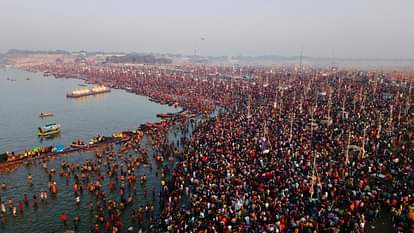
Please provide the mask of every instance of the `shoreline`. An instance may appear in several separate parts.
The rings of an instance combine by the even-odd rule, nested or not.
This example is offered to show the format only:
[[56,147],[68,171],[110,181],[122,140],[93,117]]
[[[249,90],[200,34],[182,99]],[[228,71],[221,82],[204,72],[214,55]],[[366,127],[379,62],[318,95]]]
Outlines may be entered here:
[[[179,101],[184,106],[193,106],[197,110],[202,109],[205,100],[216,100],[216,106],[225,106],[228,111],[197,126],[189,141],[185,142],[183,157],[174,165],[173,177],[168,183],[161,216],[162,229],[184,229],[190,224],[192,229],[203,231],[205,218],[210,218],[212,225],[219,229],[224,221],[233,227],[245,226],[251,230],[262,231],[278,227],[283,230],[290,223],[318,232],[362,230],[375,222],[382,210],[402,207],[406,215],[412,198],[408,194],[412,187],[409,178],[412,172],[409,154],[412,150],[411,143],[413,136],[409,123],[412,116],[408,99],[401,96],[411,96],[411,84],[393,82],[392,78],[379,73],[367,77],[363,72],[345,71],[340,75],[326,73],[315,77],[312,71],[293,78],[282,69],[274,74],[267,69],[247,70],[251,74],[257,74],[258,79],[222,79],[218,76],[203,79],[193,73],[186,76],[170,72],[157,74],[152,66],[124,73],[128,67],[96,66],[92,65],[86,70],[76,65],[58,66],[46,64],[33,68],[39,70],[55,69],[61,74],[75,72],[84,73],[83,79],[93,82],[102,82],[120,88],[132,87],[132,93],[143,93],[156,99]],[[408,224],[393,213],[395,227],[403,227]],[[215,206],[221,206],[222,215],[210,214],[204,210],[216,211]],[[235,213],[243,207],[250,218]],[[182,207],[183,201],[190,195],[190,206]],[[160,136],[158,145],[165,145],[165,137]],[[257,219],[256,216],[263,213],[266,219]],[[400,107],[389,96],[398,98]],[[230,195],[231,199],[220,198],[221,195]],[[201,73],[206,67],[195,67]],[[299,212],[293,213],[289,211],[292,207]],[[177,214],[184,212],[181,220]],[[216,198],[212,199],[210,194],[215,194]],[[231,70],[236,75],[239,70]],[[396,118],[396,109],[400,109]],[[261,208],[259,213],[255,207]],[[270,225],[269,221],[278,225]]]
[[[25,159],[19,159],[11,161],[0,162],[0,174],[12,172],[20,166],[37,159],[41,160],[46,158],[59,156],[62,155],[68,155],[72,153],[83,151],[92,151],[97,148],[114,143],[112,141],[106,143],[104,142],[98,145],[92,145],[86,144],[89,148],[74,148],[69,145],[65,145],[65,151],[61,152],[53,152],[39,156],[32,157]],[[178,105],[173,106],[178,110],[174,112],[162,113],[157,113],[156,117],[161,119],[158,121],[154,121],[142,123],[136,130],[138,132],[142,132],[146,134],[148,130],[162,122],[167,120],[171,125],[176,120],[182,117],[187,117],[179,114],[188,110]],[[69,76],[64,76],[60,77],[55,74],[41,71],[12,66],[11,68],[18,70],[34,73],[41,73],[43,77],[48,77],[52,76],[56,79],[62,78],[69,79],[81,80],[88,84],[94,84],[89,82],[85,77],[80,77],[75,75]],[[144,97],[149,101],[162,105],[169,104],[167,105],[172,106],[172,104],[157,100],[151,97],[137,94],[127,89],[121,88],[113,88],[125,91],[125,92]],[[19,152],[12,151],[12,152],[7,151],[1,153],[5,154],[7,153],[19,155],[20,154],[28,151],[28,148],[23,151]],[[160,116],[164,115],[169,115],[171,114],[176,116],[173,118],[164,118]],[[196,115],[192,113],[187,119],[193,119]],[[113,132],[112,135],[117,133],[118,132]],[[115,143],[120,140],[115,140]],[[126,142],[130,141],[128,139]],[[149,125],[149,127],[145,126]]]

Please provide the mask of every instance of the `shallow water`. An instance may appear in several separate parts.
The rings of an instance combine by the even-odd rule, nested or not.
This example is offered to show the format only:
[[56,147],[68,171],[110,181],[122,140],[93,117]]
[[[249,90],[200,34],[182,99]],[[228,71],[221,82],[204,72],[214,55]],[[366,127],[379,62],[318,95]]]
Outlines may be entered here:
[[[23,217],[19,212],[17,217],[13,217],[8,213],[6,224],[0,224],[0,232],[63,232],[65,228],[59,219],[59,215],[64,212],[68,213],[69,219],[67,229],[73,228],[72,220],[74,216],[79,215],[81,219],[80,228],[80,232],[87,232],[94,221],[95,212],[89,212],[88,205],[90,201],[95,202],[95,197],[85,190],[81,196],[81,204],[79,207],[75,205],[75,196],[72,190],[72,186],[74,183],[73,177],[67,182],[65,177],[61,177],[57,174],[54,177],[58,185],[58,194],[54,196],[50,194],[47,203],[41,203],[39,197],[40,191],[48,191],[48,177],[39,164],[34,165],[23,166],[11,173],[0,176],[0,182],[6,182],[8,186],[6,190],[1,190],[0,195],[3,201],[5,201],[11,198],[17,207],[17,202],[23,200],[23,193],[27,194],[30,201],[29,206],[25,207]],[[158,212],[159,205],[160,177],[156,176],[157,166],[150,155],[150,162],[154,169],[142,166],[134,172],[137,176],[146,175],[148,179],[145,185],[141,185],[137,181],[137,190],[135,194],[134,203],[132,207],[136,210],[140,206],[144,206],[147,201],[154,202],[156,211]],[[73,163],[95,158],[94,152],[88,152],[84,153],[74,153],[62,156],[48,163],[49,169],[53,168],[59,172],[62,160]],[[106,175],[102,185],[108,199],[112,198],[119,201],[119,197],[118,192],[109,193],[108,187],[109,179]],[[122,216],[125,229],[129,226],[129,215],[131,207],[127,207]],[[33,193],[37,195],[39,204],[37,208],[33,207],[31,200]],[[26,178],[30,172],[33,177],[33,187],[28,184]],[[152,195],[152,189],[157,194],[154,201]],[[144,198],[144,188],[148,193],[147,198]],[[103,175],[105,169],[101,169]],[[127,195],[130,192],[126,191]]]
[[[106,135],[122,130],[134,129],[140,124],[150,121],[156,121],[156,113],[177,111],[180,110],[150,102],[146,97],[139,96],[120,90],[114,90],[110,93],[78,99],[66,99],[66,93],[76,88],[83,81],[72,79],[58,79],[24,71],[9,69],[0,69],[0,152],[21,150],[35,146],[43,145],[70,144],[75,138],[80,138],[86,141],[98,133]],[[73,178],[66,182],[66,178],[55,175],[58,186],[58,194],[54,196],[50,195],[47,203],[41,203],[39,197],[40,191],[48,191],[47,183],[48,177],[39,164],[20,167],[11,173],[0,175],[0,183],[5,182],[8,186],[6,190],[0,190],[1,201],[7,201],[10,197],[16,207],[18,201],[23,200],[23,193],[27,194],[30,200],[35,193],[38,197],[39,203],[37,208],[33,207],[31,201],[29,206],[24,208],[24,215],[13,216],[8,212],[5,224],[0,223],[0,233],[37,232],[63,232],[65,228],[58,218],[63,211],[69,214],[68,229],[73,228],[72,220],[75,215],[81,216],[80,232],[87,232],[94,221],[95,212],[91,213],[87,208],[89,201],[96,199],[85,190],[81,198],[81,206],[75,206],[75,196],[72,190]],[[138,176],[146,174],[147,178],[146,186],[141,186],[138,181],[133,207],[135,210],[149,201],[154,203],[156,212],[158,212],[159,204],[160,177],[155,174],[159,171],[150,151],[149,158],[152,169],[142,166],[134,172]],[[36,135],[36,127],[54,121],[62,124],[62,131],[61,136],[50,140],[41,141]],[[63,160],[73,163],[95,158],[95,152],[76,152],[56,159],[49,162],[49,168],[53,168],[58,171]],[[129,225],[129,219],[130,207],[128,207],[122,216],[124,231]],[[38,114],[43,111],[50,111],[55,113],[54,118],[39,119]],[[33,176],[33,187],[28,186],[26,178],[30,172]],[[113,198],[119,201],[118,192],[108,194],[108,198]],[[104,178],[103,189],[107,193],[108,176]],[[147,198],[144,198],[144,187],[148,192]],[[156,197],[153,201],[152,190],[156,192]],[[146,145],[148,141],[144,139],[142,143]],[[175,138],[172,134],[171,139]],[[11,81],[6,78],[15,80]]]

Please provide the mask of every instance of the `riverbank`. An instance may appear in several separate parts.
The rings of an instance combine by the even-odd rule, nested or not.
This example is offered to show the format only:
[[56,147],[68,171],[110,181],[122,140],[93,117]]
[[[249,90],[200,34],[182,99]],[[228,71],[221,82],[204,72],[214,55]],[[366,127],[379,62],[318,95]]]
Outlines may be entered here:
[[[182,112],[178,115],[164,115],[172,124],[159,124],[151,123],[143,125],[141,129],[144,134],[143,140],[126,140],[117,145],[114,141],[100,144],[90,150],[82,149],[66,153],[41,156],[28,160],[23,164],[15,164],[14,171],[0,175],[2,182],[0,192],[0,202],[6,206],[7,212],[0,212],[0,228],[6,231],[30,231],[33,225],[39,232],[62,231],[66,229],[75,229],[84,233],[94,226],[94,215],[100,215],[103,201],[111,209],[116,209],[120,213],[112,212],[113,220],[105,220],[105,222],[125,232],[130,226],[147,230],[155,229],[164,200],[166,194],[162,194],[162,189],[168,186],[178,151],[185,137],[189,137],[191,128],[197,120],[198,116]],[[70,222],[72,218],[80,219],[71,224],[62,224],[59,219],[63,212],[67,214]],[[136,218],[121,217],[121,213],[134,213]],[[127,176],[122,166],[135,171]],[[110,175],[105,168],[108,164],[114,168]],[[97,190],[105,194],[106,198],[102,199],[101,194],[95,194]],[[51,196],[45,199],[43,195],[45,191]],[[78,189],[72,196],[72,190],[76,185]],[[128,190],[124,185],[128,176]],[[116,222],[122,218],[122,225]],[[81,200],[79,204],[73,198]],[[53,192],[55,185],[58,192]],[[15,225],[16,220],[21,224]],[[17,211],[13,213],[13,206]],[[119,175],[113,175],[115,171]],[[27,205],[25,199],[29,200]],[[99,181],[99,185],[94,181]]]
[[[77,79],[57,79],[50,77],[45,77],[40,73],[35,73],[9,68],[0,70],[0,98],[2,102],[0,108],[2,121],[0,123],[0,153],[8,151],[23,151],[29,148],[55,146],[60,144],[69,145],[75,140],[87,141],[97,135],[111,135],[115,132],[130,131],[137,129],[139,125],[148,122],[156,122],[161,120],[155,116],[160,113],[175,112],[182,110],[181,108],[176,108],[151,102],[144,96],[140,96],[120,90],[114,90],[110,93],[77,99],[67,99],[65,94],[78,87],[84,81]],[[55,137],[43,139],[37,137],[38,127],[53,122],[62,124],[61,134]],[[48,118],[39,118],[39,112],[53,112],[55,116]],[[16,79],[15,82],[6,81],[8,77]]]
[[[0,203],[4,203],[7,207],[7,213],[0,212],[0,230],[7,232],[23,232],[27,231],[36,232],[60,232],[71,229],[80,232],[86,232],[96,228],[95,223],[98,222],[101,231],[105,229],[105,223],[110,224],[111,228],[117,224],[120,231],[126,232],[129,227],[150,231],[156,230],[163,201],[162,191],[166,186],[174,166],[177,156],[185,137],[189,136],[193,127],[198,123],[197,119],[189,120],[158,129],[146,130],[142,140],[129,141],[118,145],[114,144],[106,144],[91,151],[58,156],[51,159],[36,159],[25,165],[18,168],[15,172],[0,175],[1,179],[7,186],[0,189]],[[39,193],[49,189],[48,184],[51,180],[57,184],[57,194],[48,191],[50,196],[45,199],[39,197]],[[111,213],[112,219],[104,218],[101,223],[98,217],[103,214],[102,210]],[[59,218],[62,213],[66,213],[68,217],[68,224],[63,224]],[[14,218],[11,209],[9,213],[9,206],[14,206],[18,210]],[[28,196],[29,201],[26,206],[24,195]],[[30,184],[27,179],[29,175],[33,177]],[[76,197],[80,197],[80,204],[76,202]],[[22,211],[17,208],[22,202]],[[120,226],[117,219],[122,220],[122,226]],[[79,217],[79,222],[71,221]],[[33,199],[36,194],[37,200]]]
[[[227,110],[216,117],[209,117],[195,128],[190,139],[185,140],[182,153],[172,153],[176,148],[171,146],[165,138],[166,133],[161,131],[150,135],[155,141],[152,145],[155,150],[163,148],[162,153],[170,154],[171,163],[178,162],[165,173],[172,173],[172,179],[162,182],[159,227],[164,231],[175,230],[184,232],[214,229],[219,232],[240,229],[257,232],[364,232],[369,224],[377,220],[383,210],[391,212],[393,230],[408,231],[413,227],[414,208],[411,194],[414,190],[412,160],[414,132],[411,123],[413,119],[411,81],[395,79],[391,73],[374,72],[370,73],[352,70],[328,70],[316,68],[299,73],[292,67],[238,67],[187,65],[181,70],[168,70],[155,66],[122,66],[107,64],[86,64],[80,68],[77,64],[68,63],[63,65],[43,64],[31,68],[70,76],[77,75],[85,77],[88,81],[125,89],[164,101],[171,101],[199,113],[211,110],[220,105]],[[103,212],[103,216],[118,220],[117,214]],[[109,221],[113,229],[118,227],[118,221]]]

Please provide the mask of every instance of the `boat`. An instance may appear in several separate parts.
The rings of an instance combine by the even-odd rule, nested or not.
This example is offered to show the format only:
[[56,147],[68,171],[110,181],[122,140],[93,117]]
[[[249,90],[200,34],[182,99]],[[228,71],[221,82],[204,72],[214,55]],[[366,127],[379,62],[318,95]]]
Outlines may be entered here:
[[154,123],[148,122],[144,124],[141,124],[139,128],[141,130],[150,130],[166,127],[170,125],[170,123],[168,121],[164,120],[162,121],[156,122]]
[[102,85],[98,85],[90,89],[87,88],[77,89],[67,94],[67,97],[70,98],[77,98],[86,96],[99,94],[103,93],[110,92],[110,88],[106,87]]
[[160,101],[154,98],[149,98],[149,102],[150,101],[157,103],[160,103]]
[[50,117],[54,116],[54,113],[50,112],[41,112],[39,115],[39,117],[43,118],[46,117]]
[[165,119],[168,118],[166,119],[170,118],[173,118],[177,116],[177,114],[173,113],[160,113],[155,115],[157,116],[157,117]]
[[13,167],[13,169],[17,167],[17,165],[27,162],[37,158],[42,158],[59,155],[63,154],[70,153],[82,150],[86,150],[98,147],[104,145],[113,143],[117,144],[121,144],[127,142],[135,135],[142,134],[142,131],[136,130],[138,131],[127,131],[116,134],[119,135],[123,134],[122,138],[115,137],[95,136],[89,144],[83,142],[79,140],[74,141],[70,146],[61,145],[42,147],[37,147],[18,152],[10,152],[0,153],[0,174],[5,167]]
[[75,148],[80,149],[88,148],[88,144],[86,144],[82,141],[79,140],[75,141],[70,145],[71,148]]
[[52,135],[59,134],[60,132],[61,125],[56,123],[51,123],[46,125],[42,127],[39,127],[38,130],[38,136],[43,137],[51,136]]

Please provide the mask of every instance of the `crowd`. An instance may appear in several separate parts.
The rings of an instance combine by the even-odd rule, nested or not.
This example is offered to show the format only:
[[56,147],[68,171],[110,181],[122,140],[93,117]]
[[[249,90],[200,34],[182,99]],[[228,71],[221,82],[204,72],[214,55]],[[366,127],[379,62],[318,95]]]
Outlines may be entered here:
[[[376,72],[343,71],[314,69],[298,72],[286,67],[245,67],[190,65],[174,67],[111,65],[48,64],[29,68],[64,75],[74,75],[93,83],[101,83],[114,88],[120,88],[158,100],[175,103],[195,113],[204,114],[202,121],[196,125],[189,139],[183,136],[188,134],[188,125],[181,129],[179,142],[171,143],[168,128],[148,132],[154,156],[159,163],[161,190],[159,194],[152,191],[153,199],[144,206],[130,212],[130,219],[137,219],[137,226],[144,231],[185,232],[366,232],[380,216],[390,214],[394,232],[414,232],[413,115],[411,81],[394,80],[389,75]],[[109,232],[118,232],[122,227],[121,212],[136,199],[133,193],[137,182],[145,184],[145,176],[137,177],[134,172],[140,165],[145,166],[149,153],[134,142],[124,145],[140,152],[141,156],[135,157],[110,148],[92,161],[85,161],[84,165],[62,164],[60,175],[73,177],[77,203],[83,188],[97,197],[91,207],[96,213],[96,221],[90,231],[99,232],[102,227]],[[118,192],[117,199],[109,199],[101,187],[104,180],[108,180],[109,191]],[[154,201],[159,196],[159,216],[154,213]],[[67,224],[67,213],[60,217]],[[121,159],[123,166],[112,161]],[[223,109],[217,114],[211,114],[218,109]]]
[[[89,211],[91,218],[86,219],[74,212],[62,212],[58,217],[65,229],[72,229],[76,232],[84,232],[80,225],[82,221],[87,221],[90,226],[89,231],[94,233],[105,232],[113,233],[120,232],[153,232],[157,230],[157,224],[156,213],[159,213],[160,194],[157,188],[147,185],[147,175],[153,174],[154,169],[159,182],[165,185],[168,171],[173,165],[169,162],[163,164],[163,161],[170,161],[178,151],[179,142],[171,143],[166,142],[170,127],[166,126],[162,128],[146,130],[145,134],[136,134],[128,141],[121,145],[109,144],[96,150],[95,157],[81,162],[68,162],[64,157],[60,159],[59,168],[49,167],[50,158],[45,158],[36,162],[37,166],[41,167],[48,181],[46,185],[35,181],[41,179],[42,174],[28,174],[26,178],[29,190],[33,190],[34,186],[39,185],[49,187],[39,193],[33,191],[29,194],[23,193],[17,193],[4,200],[0,198],[0,225],[8,225],[8,216],[25,219],[30,218],[25,212],[33,214],[33,210],[43,207],[51,208],[48,203],[49,195],[59,202],[67,202],[64,197],[59,197],[60,191],[73,192],[73,204],[77,209],[86,207]],[[193,126],[194,120],[183,120],[174,124],[174,134],[181,136],[188,135],[189,127]],[[6,191],[9,185],[3,182],[1,186],[2,191]],[[58,190],[59,182],[64,183],[59,186],[66,190]]]

